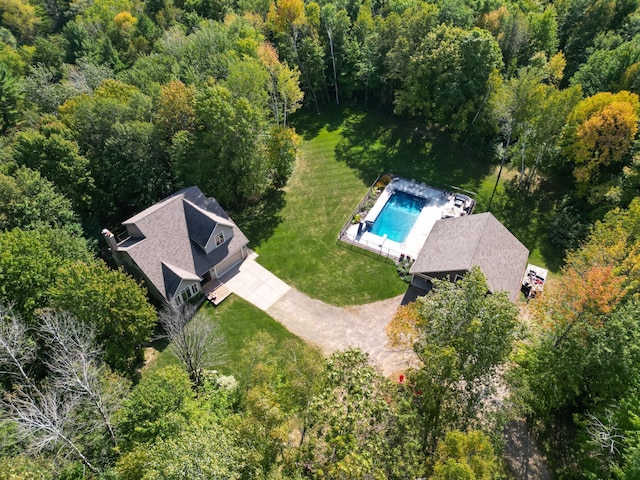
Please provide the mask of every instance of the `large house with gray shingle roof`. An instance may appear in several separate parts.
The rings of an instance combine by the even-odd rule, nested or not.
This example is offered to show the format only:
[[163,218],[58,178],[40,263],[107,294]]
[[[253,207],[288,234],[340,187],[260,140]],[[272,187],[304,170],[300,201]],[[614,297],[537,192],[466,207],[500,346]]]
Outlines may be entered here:
[[448,278],[455,282],[474,266],[478,266],[485,276],[491,292],[506,291],[512,301],[516,300],[521,286],[523,273],[526,267],[529,251],[507,228],[490,213],[478,214],[438,220],[434,225],[409,272],[413,275],[412,285],[426,290],[430,288],[431,280]]
[[157,298],[179,305],[199,292],[203,286],[221,276],[243,260],[248,254],[248,239],[217,202],[214,198],[208,198],[196,187],[190,187],[179,191],[123,222],[127,232],[126,237],[119,242],[112,233],[105,229],[103,233],[117,262],[125,267],[135,276],[144,279],[149,290]]

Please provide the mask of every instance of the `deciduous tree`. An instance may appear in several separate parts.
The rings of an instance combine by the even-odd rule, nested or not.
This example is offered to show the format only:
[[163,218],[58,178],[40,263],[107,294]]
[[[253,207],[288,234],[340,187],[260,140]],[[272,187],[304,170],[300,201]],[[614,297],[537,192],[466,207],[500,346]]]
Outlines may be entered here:
[[172,191],[173,183],[168,157],[162,146],[159,133],[151,122],[134,120],[121,123],[117,122],[112,125],[110,135],[105,141],[104,148],[93,161],[92,169],[96,184],[100,185],[102,195],[106,194],[106,208],[111,209],[111,218],[124,218],[146,206],[151,205],[163,198]]
[[72,314],[79,320],[95,328],[97,342],[103,347],[105,361],[113,368],[122,372],[130,372],[136,361],[142,358],[142,345],[150,338],[157,319],[155,311],[146,298],[145,291],[137,282],[122,271],[109,269],[101,260],[85,263],[75,262],[60,268],[59,275],[48,290],[51,306]]
[[324,53],[320,44],[318,30],[320,26],[320,6],[313,1],[305,7],[304,2],[297,0],[280,0],[271,3],[267,17],[267,24],[276,37],[280,53],[283,59],[292,65],[297,64],[303,77],[306,89],[310,93],[317,110],[318,108],[318,91],[324,82],[323,74],[324,66]]
[[9,70],[4,63],[0,63],[0,134],[6,133],[9,129],[17,124],[20,117],[20,108],[23,97],[20,91],[17,78]]
[[0,173],[0,230],[10,230],[16,228],[27,230],[43,230],[49,228],[64,229],[73,234],[79,235],[81,231],[79,220],[68,198],[58,192],[54,186],[37,172],[27,168],[8,169],[10,174]]
[[44,117],[43,121],[38,130],[26,130],[18,134],[13,145],[13,156],[17,164],[38,171],[44,177],[54,184],[71,199],[76,210],[85,214],[90,212],[91,195],[94,187],[94,183],[90,173],[89,161],[79,153],[79,148],[77,144],[72,138],[72,133],[59,122],[49,117]]
[[194,87],[188,86],[181,82],[176,80],[162,86],[156,102],[155,123],[164,134],[166,138],[170,140],[177,131],[190,131],[194,128],[195,120],[195,109],[196,91]]
[[640,287],[640,199],[634,199],[627,209],[612,209],[602,221],[596,222],[589,236],[580,248],[567,254],[567,264],[580,273],[584,272],[591,268],[597,267],[602,269],[611,268],[613,274],[622,279],[622,286],[628,295],[637,295]]
[[633,318],[637,316],[638,260],[640,244],[637,236],[640,204],[634,200],[628,210],[614,210],[594,226],[591,233],[581,247],[567,255],[567,263],[562,276],[552,282],[543,296],[532,304],[534,325],[530,340],[520,348],[516,360],[518,366],[511,378],[520,396],[536,415],[548,422],[570,409],[576,408],[580,411],[602,412],[612,399],[621,398],[633,388],[637,379],[637,350],[638,324]]
[[[5,384],[9,387],[0,400],[4,420],[15,426],[15,434],[26,447],[26,453],[33,454],[52,451],[60,451],[80,461],[93,473],[98,473],[110,455],[110,448],[103,449],[102,438],[110,438],[111,447],[115,446],[116,438],[111,421],[111,417],[127,387],[123,380],[107,372],[93,343],[93,334],[89,329],[66,314],[46,312],[39,316],[40,322],[34,327],[30,327],[10,310],[0,306],[0,367]],[[38,345],[46,350],[47,356],[37,352]]]
[[36,29],[41,22],[36,13],[36,8],[25,0],[2,0],[0,3],[0,10],[2,17],[2,23],[8,28],[23,42],[30,40],[36,32]]
[[452,480],[457,479],[478,480],[491,480],[494,476],[498,469],[498,461],[489,438],[483,432],[476,430],[466,432],[454,431],[448,432],[438,445],[435,455],[434,473],[429,479],[436,480]]
[[35,310],[50,306],[48,290],[58,277],[61,269],[73,262],[90,262],[92,257],[88,249],[86,241],[64,230],[48,228],[44,230],[36,230],[28,231],[16,229],[6,232],[0,233],[0,301],[5,304],[14,305],[15,311],[28,320],[33,318]]
[[640,58],[640,37],[635,37],[629,41],[625,42],[613,49],[599,49],[593,52],[571,79],[571,84],[579,84],[587,96],[591,96],[604,91],[614,92],[620,89],[629,90],[636,93],[640,93],[633,85],[633,71],[637,69]]
[[313,399],[309,410],[298,462],[304,465],[307,474],[315,477],[354,478],[394,478],[419,477],[423,470],[422,455],[415,437],[415,430],[403,423],[401,402],[392,385],[369,365],[368,356],[358,349],[350,349],[335,353],[326,361],[327,367],[321,391]]
[[583,196],[588,196],[590,203],[597,204],[603,199],[595,187],[607,181],[603,176],[609,170],[615,167],[619,170],[630,161],[629,153],[637,132],[639,101],[637,95],[623,90],[615,94],[607,93],[599,93],[580,102],[575,108],[568,120],[564,135],[564,145],[563,152],[572,166],[574,175],[578,183],[578,192]]
[[[265,160],[266,149],[265,134],[266,124],[263,110],[253,105],[245,97],[233,97],[228,89],[219,84],[205,89],[200,93],[196,105],[196,118],[197,130],[193,133],[183,132],[183,135],[174,138],[173,157],[175,172],[178,179],[183,185],[198,184],[203,191],[215,196],[224,206],[237,207],[248,200],[259,198],[269,186],[268,164]],[[224,190],[219,189],[220,184],[227,186]]]
[[492,376],[510,353],[517,333],[517,311],[504,292],[495,292],[489,295],[486,280],[478,267],[474,267],[463,279],[455,283],[444,280],[434,282],[434,288],[426,296],[418,298],[415,306],[406,307],[392,321],[387,330],[392,340],[404,345],[410,344],[420,360],[420,366],[408,374],[409,384],[418,394],[417,404],[421,419],[421,434],[426,448],[432,451],[445,430],[452,428],[466,428],[477,417],[480,401],[490,392]]
[[94,415],[86,417],[85,426],[91,423],[101,426],[97,430],[102,430],[110,440],[111,447],[117,447],[118,442],[115,431],[114,416],[129,388],[129,384],[120,377],[111,373],[102,360],[102,353],[96,342],[95,328],[64,312],[60,313],[46,311],[39,316],[40,322],[38,327],[39,335],[50,353],[45,361],[51,380],[52,387],[59,391],[78,396],[85,399]]
[[138,445],[150,445],[158,438],[171,438],[177,436],[194,419],[195,411],[194,393],[187,372],[177,366],[169,366],[143,376],[141,380],[132,390],[123,403],[122,407],[118,412],[116,420],[117,429],[122,439],[121,445],[126,452]]
[[501,167],[510,164],[520,170],[520,184],[528,187],[538,173],[550,174],[560,161],[557,160],[561,135],[567,118],[575,105],[579,102],[581,94],[579,87],[560,89],[546,83],[550,75],[549,66],[543,57],[544,65],[523,67],[509,80],[499,84],[491,96],[489,104],[502,135],[502,144],[500,150]]
[[[636,347],[640,333],[636,320],[639,307],[637,300],[620,306],[609,312],[610,307],[583,313],[571,329],[563,326],[558,332],[554,319],[550,317],[556,313],[551,311],[547,317],[539,318],[530,343],[519,350],[516,360],[518,366],[510,376],[513,389],[519,399],[538,417],[549,425],[569,410],[583,412],[591,410],[600,411],[628,393],[637,380],[640,353]],[[595,296],[599,292],[590,292]]]
[[257,54],[260,60],[264,63],[270,76],[269,89],[269,103],[276,125],[281,125],[286,126],[288,115],[298,110],[302,106],[303,93],[300,88],[299,83],[299,78],[300,74],[297,68],[291,69],[287,64],[280,63],[277,52],[271,45],[264,44],[258,48]]
[[119,478],[128,479],[157,480],[181,480],[187,478],[197,480],[206,480],[218,478],[237,480],[251,476],[251,471],[247,468],[250,458],[247,451],[238,445],[234,432],[227,427],[213,423],[206,425],[197,425],[171,436],[161,437],[151,446],[141,446],[120,460],[117,467]]
[[293,129],[287,127],[275,126],[271,129],[270,137],[267,142],[269,169],[274,188],[281,188],[285,186],[294,169],[295,163],[297,156],[297,150],[300,140]]
[[495,40],[487,31],[476,28],[468,31],[459,28],[442,25],[429,31],[410,58],[402,87],[397,96],[397,107],[399,111],[421,116],[432,126],[457,132],[463,132],[471,126],[474,117],[481,108],[490,88],[490,80],[501,64],[501,55],[499,47]]

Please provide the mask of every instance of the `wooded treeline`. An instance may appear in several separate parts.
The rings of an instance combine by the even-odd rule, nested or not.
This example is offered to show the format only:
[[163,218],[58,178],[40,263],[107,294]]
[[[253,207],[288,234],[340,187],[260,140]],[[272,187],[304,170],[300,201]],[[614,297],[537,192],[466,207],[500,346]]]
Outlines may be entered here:
[[[461,1],[155,0],[0,0],[0,373],[2,379],[0,478],[491,478],[500,466],[495,453],[502,420],[511,415],[525,416],[545,444],[553,470],[562,478],[636,478],[640,475],[639,360],[640,145],[638,141],[640,78],[640,11],[637,0]],[[416,131],[491,151],[499,180],[505,168],[517,172],[501,194],[504,201],[524,203],[535,195],[552,198],[538,221],[549,222],[549,242],[567,262],[542,299],[531,303],[528,325],[517,324],[516,312],[503,296],[485,297],[485,282],[475,270],[456,289],[447,283],[397,316],[388,332],[396,345],[414,350],[421,362],[402,385],[393,385],[372,371],[360,351],[341,352],[323,363],[317,352],[296,345],[276,346],[261,337],[246,345],[246,364],[235,367],[236,379],[171,368],[151,373],[132,388],[133,369],[158,320],[156,313],[135,281],[96,258],[95,236],[104,225],[114,225],[179,188],[195,184],[235,213],[285,185],[294,167],[298,141],[288,117],[301,108],[319,113],[333,104],[377,110],[419,127]],[[490,390],[501,380],[512,390],[507,410],[489,409]]]
[[[459,0],[374,2],[224,1],[118,1],[74,2],[7,0],[0,7],[3,22],[0,32],[0,129],[5,136],[2,173],[5,184],[2,215],[4,228],[22,227],[30,221],[16,220],[27,207],[19,199],[28,187],[59,206],[48,223],[72,224],[73,211],[87,232],[112,224],[182,186],[196,183],[208,194],[214,194],[228,210],[237,210],[285,184],[294,162],[297,137],[287,126],[288,116],[302,106],[319,112],[328,105],[344,104],[385,111],[468,143],[470,148],[496,146],[494,161],[521,172],[515,190],[549,188],[564,197],[552,206],[557,215],[550,236],[555,249],[575,248],[592,223],[614,207],[626,207],[640,186],[636,145],[639,81],[638,17],[636,1],[598,2],[570,0],[524,4],[501,1],[465,2]],[[30,186],[25,185],[24,168],[41,173],[31,175]]]
[[[553,189],[555,220],[550,236],[555,249],[575,248],[592,223],[614,207],[626,207],[640,187],[636,138],[638,117],[638,17],[636,1],[598,2],[567,0],[548,3],[466,2],[457,0],[384,2],[222,1],[155,2],[116,1],[76,2],[8,0],[0,6],[3,23],[0,32],[0,129],[5,137],[2,168],[4,182],[2,215],[4,228],[25,227],[20,222],[73,224],[73,216],[92,235],[100,225],[112,225],[183,185],[196,184],[235,211],[285,183],[294,162],[297,137],[287,126],[288,116],[303,104],[315,111],[338,103],[380,110],[458,139],[484,151],[495,145],[493,161],[519,171],[516,190]],[[54,213],[39,203],[31,207],[19,200],[27,188],[38,192],[41,203],[58,205]],[[34,220],[14,220],[32,207]]]

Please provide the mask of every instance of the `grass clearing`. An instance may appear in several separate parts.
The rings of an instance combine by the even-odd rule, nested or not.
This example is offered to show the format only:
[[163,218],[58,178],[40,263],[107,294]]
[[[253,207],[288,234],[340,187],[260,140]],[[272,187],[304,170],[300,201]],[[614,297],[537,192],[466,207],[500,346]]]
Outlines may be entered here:
[[[198,316],[192,321],[204,321],[216,323],[224,339],[224,347],[223,356],[226,362],[219,364],[213,364],[210,368],[217,370],[224,374],[236,374],[234,367],[240,363],[244,342],[252,338],[260,331],[265,331],[279,344],[286,340],[292,339],[304,345],[303,341],[291,333],[284,327],[265,313],[237,296],[232,295],[216,308],[206,303],[199,311]],[[156,346],[163,350],[150,349],[149,360],[145,367],[145,372],[156,370],[169,365],[179,364],[178,360],[168,352],[165,344]]]
[[406,290],[406,284],[399,279],[393,262],[366,251],[336,241],[339,231],[379,174],[385,171],[437,185],[449,184],[472,190],[477,187],[487,168],[477,157],[475,149],[458,145],[444,137],[427,140],[417,126],[378,114],[346,110],[333,110],[319,115],[307,111],[295,117],[295,127],[303,139],[296,168],[283,194],[275,193],[263,203],[235,218],[250,239],[252,248],[259,254],[258,262],[288,283],[312,297],[339,306],[368,303],[401,294]]
[[[312,297],[338,306],[367,303],[401,294],[406,290],[406,285],[398,276],[393,262],[357,248],[345,245],[337,240],[340,229],[367,191],[369,185],[359,178],[357,171],[336,159],[336,147],[342,139],[341,128],[332,127],[330,119],[336,119],[330,115],[327,122],[310,137],[306,134],[304,125],[297,128],[307,140],[302,143],[296,168],[287,186],[281,209],[272,216],[272,232],[268,235],[252,236],[251,231],[246,230],[252,246],[259,255],[258,262],[291,285]],[[265,213],[261,205],[259,212],[250,212],[248,218]],[[236,219],[243,230],[247,216]],[[250,222],[250,227],[256,226]]]
[[[376,113],[345,109],[332,109],[319,115],[310,111],[300,112],[293,117],[295,128],[303,139],[296,168],[284,192],[275,192],[259,204],[233,217],[251,240],[251,247],[260,255],[257,261],[288,283],[311,297],[339,306],[368,303],[404,293],[406,286],[397,276],[392,262],[369,252],[337,242],[340,229],[378,175],[387,172],[418,180],[436,187],[454,186],[477,193],[477,212],[487,211],[497,174],[493,146],[490,142],[478,144],[469,139],[457,141],[446,134],[427,132],[420,124]],[[556,271],[561,261],[546,240],[548,215],[552,208],[549,198],[533,198],[533,194],[515,192],[507,186],[517,172],[505,168],[491,206],[492,213],[510,229],[532,252],[532,262]]]

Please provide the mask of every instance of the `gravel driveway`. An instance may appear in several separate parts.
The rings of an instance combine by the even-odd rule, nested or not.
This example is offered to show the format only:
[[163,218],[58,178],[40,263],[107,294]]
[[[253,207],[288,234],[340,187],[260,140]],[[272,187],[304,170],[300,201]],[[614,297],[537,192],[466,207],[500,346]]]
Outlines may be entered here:
[[255,261],[257,255],[253,251],[245,261],[223,276],[222,280],[230,291],[261,309],[285,326],[290,331],[301,338],[319,347],[326,354],[352,347],[359,347],[370,355],[372,361],[386,377],[406,369],[412,354],[404,354],[387,348],[386,326],[392,318],[402,300],[402,295],[389,299],[364,305],[341,308],[311,298],[288,285]]
[[[255,261],[256,254],[252,254],[244,263],[226,276],[224,281],[231,291],[263,310],[297,336],[317,346],[326,354],[352,347],[358,347],[369,354],[373,364],[377,366],[385,376],[395,379],[416,358],[412,353],[395,351],[388,348],[385,329],[403,300],[404,295],[368,304],[343,308],[327,304],[319,300],[313,299],[286,284]],[[516,480],[547,480],[551,478],[543,457],[538,450],[524,423],[513,420],[505,429],[506,453],[505,458]]]
[[266,310],[268,314],[281,323],[290,331],[305,340],[318,346],[327,354],[350,347],[359,347],[370,355],[372,361],[387,377],[397,372],[404,371],[412,356],[388,349],[385,329],[401,302],[403,295],[389,299],[364,305],[343,308],[330,305],[314,299],[292,288]]

